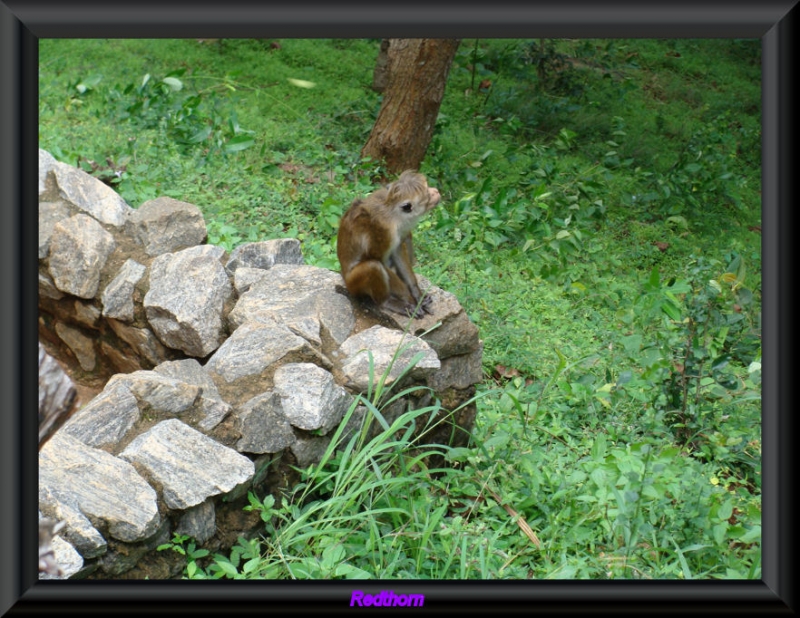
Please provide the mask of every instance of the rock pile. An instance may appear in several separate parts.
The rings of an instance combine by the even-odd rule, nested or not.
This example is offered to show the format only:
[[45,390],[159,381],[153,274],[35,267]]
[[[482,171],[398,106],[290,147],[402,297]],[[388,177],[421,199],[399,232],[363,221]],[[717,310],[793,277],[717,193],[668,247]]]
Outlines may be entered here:
[[[39,514],[67,524],[52,544],[65,577],[166,578],[180,574],[183,565],[176,553],[154,551],[176,533],[189,535],[213,551],[232,547],[238,537],[263,530],[259,515],[242,511],[249,489],[262,496],[294,481],[294,468],[318,461],[357,395],[368,391],[385,371],[387,385],[398,379],[423,386],[384,410],[390,421],[409,409],[441,400],[440,424],[424,435],[429,442],[464,444],[475,417],[475,404],[467,404],[481,375],[481,344],[476,330],[453,295],[431,286],[433,315],[411,322],[403,316],[363,310],[346,295],[339,274],[304,264],[299,242],[291,238],[244,244],[231,252],[205,243],[208,234],[199,208],[164,196],[132,209],[104,183],[39,151],[39,338],[49,353],[65,365],[76,384],[100,393],[80,407],[40,451]],[[363,418],[365,408],[359,408],[350,422]]]

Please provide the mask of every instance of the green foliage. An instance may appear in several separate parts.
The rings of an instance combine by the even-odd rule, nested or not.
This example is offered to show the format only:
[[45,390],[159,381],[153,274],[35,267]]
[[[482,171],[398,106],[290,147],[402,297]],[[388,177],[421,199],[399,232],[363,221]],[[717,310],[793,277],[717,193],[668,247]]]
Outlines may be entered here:
[[[701,258],[691,265],[688,280],[671,280],[663,285],[655,269],[644,284],[643,291],[623,321],[636,325],[635,334],[624,337],[620,342],[630,361],[639,363],[641,371],[640,383],[625,387],[639,389],[640,396],[647,392],[655,409],[663,411],[677,438],[692,449],[698,457],[740,470],[742,476],[752,482],[761,482],[755,472],[760,466],[760,459],[755,457],[750,437],[757,434],[758,408],[760,401],[761,368],[760,313],[754,305],[752,292],[745,287],[745,263],[737,254],[724,269]],[[741,415],[749,406],[752,415]]]
[[207,557],[210,552],[203,548],[198,549],[196,541],[188,536],[174,533],[172,541],[161,545],[157,547],[158,551],[172,550],[186,557],[186,573],[189,578],[194,578],[197,574],[202,573],[202,569],[198,566],[198,562]]
[[[387,372],[372,381],[368,397],[356,397],[319,462],[300,471],[302,480],[281,497],[279,506],[273,494],[260,499],[251,492],[246,510],[258,512],[265,525],[266,536],[262,541],[241,539],[229,557],[218,554],[210,557],[205,568],[197,569],[193,544],[185,551],[182,538],[165,547],[174,549],[188,556],[187,578],[345,579],[388,578],[470,576],[475,567],[462,556],[460,561],[455,558],[465,548],[466,536],[443,555],[437,539],[446,511],[443,506],[430,510],[431,490],[441,491],[442,483],[433,483],[431,475],[451,475],[454,471],[428,468],[428,462],[446,453],[446,446],[418,444],[414,434],[433,428],[441,411],[439,403],[406,412],[390,422],[382,412],[400,397],[406,397],[424,389],[412,387],[393,393],[393,386],[386,386]],[[357,410],[365,410],[359,430],[345,432]],[[381,429],[374,435],[369,431],[375,422]],[[419,360],[413,359],[405,373]],[[484,569],[480,576],[490,575]]]
[[[480,385],[473,447],[435,450],[449,466],[428,470],[423,455],[433,448],[409,442],[409,427],[429,420],[438,403],[386,422],[382,410],[394,394],[377,382],[361,403],[382,432],[368,441],[366,431],[339,437],[319,465],[303,471],[303,485],[287,496],[252,496],[250,507],[265,519],[265,540],[243,540],[226,555],[209,555],[184,536],[167,545],[186,556],[188,578],[760,578],[761,466],[760,44],[758,40],[478,40],[463,40],[454,61],[434,134],[421,169],[442,192],[442,204],[421,222],[414,239],[419,272],[456,296],[481,331],[485,381]],[[212,45],[189,40],[61,40],[40,42],[40,147],[110,183],[133,207],[163,194],[194,203],[203,210],[211,242],[230,250],[244,242],[269,238],[298,237],[307,263],[337,270],[335,236],[339,218],[354,199],[370,192],[383,169],[358,157],[381,103],[370,87],[378,41],[285,39],[275,48],[267,41],[223,39]]]

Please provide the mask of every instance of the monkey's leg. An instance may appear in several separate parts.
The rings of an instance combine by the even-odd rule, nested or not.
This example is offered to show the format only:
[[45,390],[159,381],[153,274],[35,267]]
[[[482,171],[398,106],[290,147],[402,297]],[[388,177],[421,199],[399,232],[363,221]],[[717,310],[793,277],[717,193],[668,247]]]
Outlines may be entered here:
[[351,295],[358,297],[369,297],[377,306],[402,314],[419,318],[423,317],[424,313],[417,310],[417,303],[410,293],[408,288],[393,269],[388,269],[378,260],[365,260],[352,268],[344,277],[346,286]]
[[391,291],[391,286],[389,272],[379,260],[366,260],[357,264],[344,275],[345,284],[350,294],[356,297],[370,297],[377,305],[381,305],[389,298]]
[[393,268],[388,270],[391,288],[391,293],[384,306],[394,311],[420,320],[425,314],[424,305],[426,304],[424,298],[421,304],[413,296],[403,280],[397,274]]

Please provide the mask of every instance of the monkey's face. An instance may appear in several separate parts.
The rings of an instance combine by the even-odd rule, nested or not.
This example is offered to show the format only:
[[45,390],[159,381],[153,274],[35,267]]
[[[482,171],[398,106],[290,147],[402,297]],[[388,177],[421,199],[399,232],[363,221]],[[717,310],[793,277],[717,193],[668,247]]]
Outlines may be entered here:
[[388,186],[387,204],[392,211],[392,215],[398,223],[398,228],[401,235],[411,231],[421,217],[435,207],[440,201],[441,197],[438,189],[428,186],[424,176],[415,172],[405,171],[395,183]]

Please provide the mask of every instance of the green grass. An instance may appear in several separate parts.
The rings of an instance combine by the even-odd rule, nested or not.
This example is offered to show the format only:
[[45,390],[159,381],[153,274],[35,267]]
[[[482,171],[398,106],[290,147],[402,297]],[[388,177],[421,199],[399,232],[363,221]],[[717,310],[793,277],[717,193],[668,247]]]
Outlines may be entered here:
[[[421,169],[442,192],[443,201],[415,235],[420,272],[457,296],[484,339],[485,380],[480,386],[474,448],[448,451],[450,466],[433,474],[413,458],[418,451],[392,431],[377,444],[358,443],[306,473],[306,485],[285,505],[254,495],[252,507],[264,513],[268,541],[237,546],[229,556],[209,556],[178,538],[191,577],[643,578],[760,578],[760,303],[760,46],[756,40],[463,40],[456,55],[432,141]],[[40,145],[58,158],[103,175],[105,166],[121,172],[116,188],[133,207],[161,194],[196,203],[205,213],[211,241],[231,249],[243,241],[280,237],[299,237],[307,262],[338,270],[334,248],[338,218],[354,198],[370,191],[377,163],[358,159],[381,102],[370,87],[378,40],[220,40],[63,40],[40,42]],[[540,546],[524,533],[510,510],[529,523]],[[344,474],[358,482],[337,486]]]

